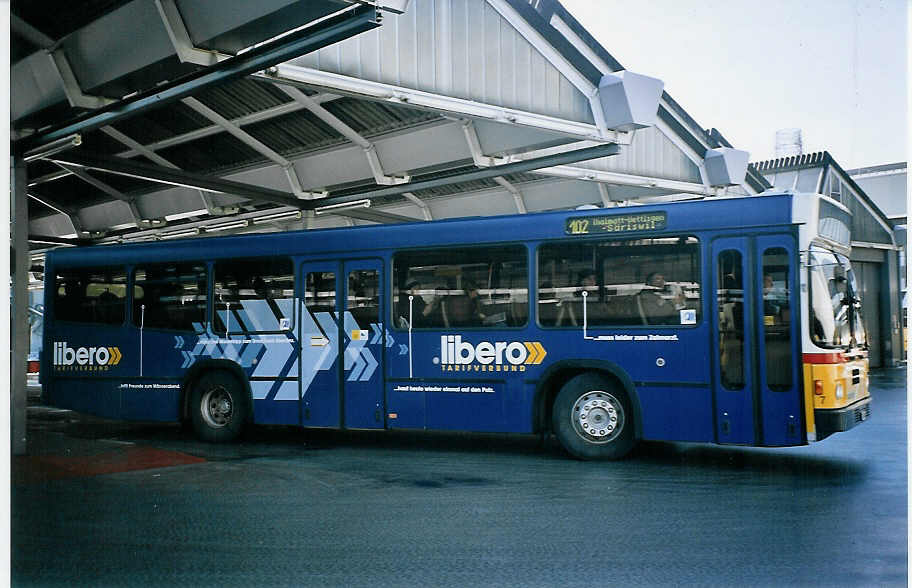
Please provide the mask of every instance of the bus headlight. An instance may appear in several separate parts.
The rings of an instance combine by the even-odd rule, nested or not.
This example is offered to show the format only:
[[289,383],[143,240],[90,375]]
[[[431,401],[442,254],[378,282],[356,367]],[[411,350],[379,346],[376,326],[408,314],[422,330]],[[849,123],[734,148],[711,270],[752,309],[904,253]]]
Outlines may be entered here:
[[837,382],[835,388],[835,396],[837,400],[840,400],[844,398],[844,387],[842,382]]

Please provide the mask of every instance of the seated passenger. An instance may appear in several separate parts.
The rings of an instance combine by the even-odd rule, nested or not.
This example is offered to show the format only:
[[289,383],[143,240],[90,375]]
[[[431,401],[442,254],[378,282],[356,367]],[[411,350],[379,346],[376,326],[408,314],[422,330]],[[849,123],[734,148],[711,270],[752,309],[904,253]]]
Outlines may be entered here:
[[481,304],[477,287],[472,281],[466,281],[463,290],[465,294],[454,297],[447,301],[447,313],[451,326],[481,326],[486,318],[485,314],[481,310]]
[[683,292],[679,289],[670,289],[667,285],[663,274],[659,272],[652,272],[647,277],[644,288],[637,296],[638,309],[641,317],[642,323],[646,325],[679,324],[679,310],[684,307],[685,300]]
[[584,271],[579,273],[579,281],[580,287],[576,295],[581,296],[583,291],[589,292],[588,296],[592,296],[597,293],[597,277],[595,271]]
[[[435,298],[429,305],[419,293],[421,285],[418,280],[411,280],[405,285],[405,290],[400,292],[398,304],[398,314],[401,319],[400,326],[404,324],[407,328],[410,317],[413,317],[413,327],[428,326],[433,322],[429,317],[439,306],[439,299]],[[413,297],[411,304],[411,313],[410,306],[409,296]]]

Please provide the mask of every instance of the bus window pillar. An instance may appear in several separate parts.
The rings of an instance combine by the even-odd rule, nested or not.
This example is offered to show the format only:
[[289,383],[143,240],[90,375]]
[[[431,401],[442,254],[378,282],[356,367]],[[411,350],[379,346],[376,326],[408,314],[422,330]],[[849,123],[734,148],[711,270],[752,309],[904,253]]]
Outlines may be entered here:
[[30,261],[28,241],[28,227],[27,184],[26,161],[21,157],[11,157],[12,216],[12,247],[14,254],[12,273],[12,343],[11,366],[12,378],[10,415],[11,449],[13,455],[24,455],[26,451],[27,360],[29,347],[28,298],[28,276]]

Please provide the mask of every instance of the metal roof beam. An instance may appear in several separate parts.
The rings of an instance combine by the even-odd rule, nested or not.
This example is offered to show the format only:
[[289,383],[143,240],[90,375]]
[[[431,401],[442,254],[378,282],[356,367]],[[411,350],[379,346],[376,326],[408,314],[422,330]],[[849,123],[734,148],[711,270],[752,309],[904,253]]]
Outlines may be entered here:
[[196,99],[189,97],[182,99],[183,103],[223,129],[240,141],[262,155],[280,166],[283,170],[288,180],[294,195],[299,198],[315,198],[324,196],[324,193],[315,193],[304,190],[294,167],[293,163],[274,150]]
[[75,246],[91,244],[93,242],[82,239],[71,239],[59,237],[29,234],[28,239],[29,242],[43,245],[68,246]]
[[404,192],[403,196],[418,207],[422,212],[423,217],[427,221],[433,221],[433,215],[430,209],[430,207],[427,203],[410,192]]
[[377,9],[371,6],[354,5],[312,27],[308,27],[267,43],[262,46],[165,85],[121,101],[75,120],[32,135],[17,142],[14,146],[16,150],[25,150],[76,133],[91,131],[154,107],[161,106],[184,98],[214,85],[244,76],[321,48],[379,26]]
[[118,190],[92,176],[84,170],[76,167],[58,163],[62,167],[80,179],[114,198],[127,204],[131,215],[137,228],[145,228],[155,221],[149,220],[144,220],[137,206],[135,199],[128,197]]
[[376,182],[382,185],[396,185],[409,182],[412,178],[408,175],[400,177],[392,176],[385,173],[376,150],[376,146],[352,128],[295,87],[283,84],[275,84],[285,93],[325,123],[348,139],[363,148]]
[[705,195],[705,188],[702,184],[642,176],[623,173],[604,171],[568,165],[555,166],[537,169],[530,172],[534,174],[602,183],[612,185],[652,188],[675,191],[675,192]]
[[[180,168],[153,151],[147,148],[125,134],[110,126],[101,127],[101,131],[107,134],[119,142],[132,149],[139,154],[164,167],[172,169],[179,170]],[[220,215],[233,214],[238,212],[238,207],[228,207],[216,206],[206,192],[201,190],[197,190],[203,204],[208,214],[216,216]]]
[[[413,182],[407,185],[360,191],[355,193],[322,199],[317,203],[320,207],[388,196],[402,195],[406,192],[413,192],[458,183],[492,178],[513,173],[532,171],[539,168],[565,164],[614,155],[619,152],[619,145],[611,143],[550,155],[489,168],[477,169],[465,172],[460,172]],[[309,201],[304,208],[316,208],[317,204]]]
[[571,137],[602,142],[627,143],[626,134],[609,130],[603,134],[595,125],[509,108],[428,92],[361,79],[286,63],[282,63],[257,76],[280,83],[297,84],[361,98],[424,109],[457,116],[488,120],[499,123],[520,125],[549,131]]
[[77,236],[87,234],[78,216],[78,211],[58,203],[53,200],[46,197],[28,193],[28,197],[50,209],[57,213],[67,217],[73,227],[74,231]]
[[504,178],[500,176],[497,176],[492,179],[507,190],[513,197],[517,210],[521,214],[527,214],[527,209],[521,191]]
[[600,134],[607,137],[612,131],[607,127],[603,110],[600,103],[598,86],[591,81],[571,62],[567,59],[511,6],[507,0],[487,0],[488,4],[494,8],[508,22],[519,31],[522,36],[575,87],[585,96],[588,101],[592,115]]
[[224,117],[195,98],[192,97],[182,98],[181,102],[227,132],[231,135],[263,156],[284,168],[292,165],[291,162],[269,147]]
[[11,30],[34,45],[46,49],[51,49],[57,42],[12,12],[9,13]]
[[211,66],[232,56],[213,51],[199,49],[194,45],[178,8],[174,0],[153,0],[164,25],[169,38],[180,61],[206,66]]
[[[160,158],[154,151],[160,150],[198,140],[206,137],[225,132],[223,128],[215,123],[206,127],[144,145],[125,135],[112,126],[103,126],[100,130],[131,149],[115,154],[117,157],[128,158],[143,156],[162,165]],[[303,105],[293,102],[284,104],[236,118],[228,121],[237,126],[242,126],[268,120],[304,109]],[[33,179],[28,184],[32,186],[60,179],[67,176],[68,172],[58,171]],[[318,103],[322,103],[342,98],[338,95],[324,93],[309,98]],[[177,167],[170,164],[165,167]]]
[[[214,124],[209,126],[144,145],[149,150],[156,151],[194,141],[223,132],[223,128],[218,125]],[[302,110],[305,106],[292,102],[232,119],[228,121],[239,127],[264,121]],[[322,94],[310,98],[316,102],[320,103],[342,98],[338,95],[327,94]],[[141,154],[135,150],[119,153],[119,157],[134,157]]]
[[420,219],[374,209],[358,209],[342,210],[332,213],[333,215],[379,223],[392,223],[415,222],[420,222]]
[[196,189],[214,193],[231,194],[253,200],[298,207],[302,207],[303,202],[290,193],[203,175],[194,173],[147,165],[134,162],[88,155],[78,155],[63,153],[49,157],[48,160],[56,163],[136,178],[153,182]]
[[52,65],[57,73],[69,104],[74,107],[79,108],[97,109],[114,104],[116,101],[106,97],[89,95],[84,93],[81,88],[64,50],[58,49],[48,52]]

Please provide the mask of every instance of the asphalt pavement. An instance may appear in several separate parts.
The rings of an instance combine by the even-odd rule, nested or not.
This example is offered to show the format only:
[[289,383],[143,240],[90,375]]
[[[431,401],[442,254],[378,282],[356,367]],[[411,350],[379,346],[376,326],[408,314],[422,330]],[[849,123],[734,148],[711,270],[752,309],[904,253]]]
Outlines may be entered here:
[[13,459],[12,510],[12,580],[14,586],[620,586],[907,586],[907,474],[906,371],[894,368],[873,373],[871,419],[852,430],[802,448],[768,449],[670,443],[643,443],[623,462],[594,463],[570,460],[554,441],[543,448],[536,437],[462,434],[349,433],[257,427],[238,444],[206,445],[178,426],[113,422],[38,406],[29,407],[29,455]]

